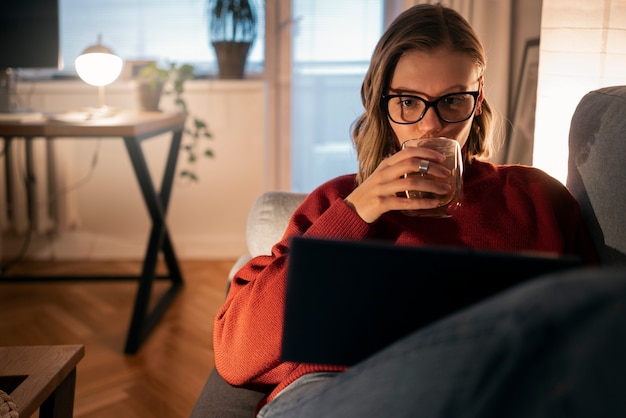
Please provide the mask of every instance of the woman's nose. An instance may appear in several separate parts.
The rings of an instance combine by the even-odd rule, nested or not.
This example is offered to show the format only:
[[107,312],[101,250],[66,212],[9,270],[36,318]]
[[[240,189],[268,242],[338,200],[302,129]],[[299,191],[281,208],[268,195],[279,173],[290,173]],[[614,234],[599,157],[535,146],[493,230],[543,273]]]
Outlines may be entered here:
[[425,133],[430,133],[437,132],[442,129],[442,122],[437,113],[434,107],[429,107],[431,108],[427,109],[422,119],[419,123],[420,125],[420,129]]

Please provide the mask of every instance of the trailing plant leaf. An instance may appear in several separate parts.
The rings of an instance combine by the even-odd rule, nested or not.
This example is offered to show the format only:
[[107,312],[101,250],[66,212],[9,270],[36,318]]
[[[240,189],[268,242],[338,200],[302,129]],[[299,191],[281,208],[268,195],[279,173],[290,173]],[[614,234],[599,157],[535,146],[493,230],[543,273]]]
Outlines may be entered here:
[[199,181],[197,175],[193,172],[187,170],[183,170],[180,174],[184,179],[186,177],[195,182]]
[[[212,139],[212,135],[206,122],[196,116],[191,115],[184,97],[184,90],[185,82],[194,78],[194,67],[189,64],[183,64],[179,66],[175,63],[169,63],[166,69],[160,67],[155,63],[148,63],[139,73],[139,78],[165,84],[163,95],[173,95],[173,103],[178,111],[187,115],[187,124],[184,129],[184,133],[188,140],[184,137],[181,149],[186,155],[185,161],[191,166],[181,170],[180,176],[195,182],[198,181],[194,165],[197,161],[198,150],[201,146],[200,139]],[[214,158],[213,150],[205,149],[201,154],[208,158]]]

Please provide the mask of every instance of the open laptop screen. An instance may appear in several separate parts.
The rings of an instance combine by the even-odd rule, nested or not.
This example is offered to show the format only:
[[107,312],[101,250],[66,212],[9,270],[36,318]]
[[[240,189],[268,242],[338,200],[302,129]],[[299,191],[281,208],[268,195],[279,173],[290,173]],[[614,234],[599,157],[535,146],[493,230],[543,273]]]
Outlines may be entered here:
[[352,365],[412,331],[456,311],[530,278],[551,272],[581,266],[580,261],[574,257],[561,257],[495,252],[462,248],[422,247],[400,246],[378,241],[349,241],[297,237],[292,239],[289,260],[282,354],[283,360],[321,364]]

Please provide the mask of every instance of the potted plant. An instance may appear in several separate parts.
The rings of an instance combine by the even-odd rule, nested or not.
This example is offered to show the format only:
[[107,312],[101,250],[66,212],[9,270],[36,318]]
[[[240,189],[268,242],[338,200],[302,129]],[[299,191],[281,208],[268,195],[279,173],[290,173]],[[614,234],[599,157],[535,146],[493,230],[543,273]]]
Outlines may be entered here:
[[219,70],[219,77],[223,79],[242,79],[250,47],[257,37],[257,18],[256,7],[253,0],[207,0],[207,10],[209,26],[209,39],[215,51]]
[[190,114],[183,94],[185,82],[194,78],[194,67],[189,64],[178,65],[170,62],[167,68],[159,67],[155,61],[145,65],[138,74],[137,83],[138,104],[141,110],[152,111],[158,111],[161,95],[173,95],[174,103],[177,110],[190,116],[188,124],[185,128],[184,132],[186,136],[183,140],[182,149],[186,154],[187,167],[180,171],[181,177],[197,182],[198,178],[193,166],[200,152],[207,157],[213,157],[213,151],[208,148],[201,150],[201,139],[211,139],[212,135],[207,124],[204,120]]
[[163,92],[163,88],[170,76],[168,70],[158,67],[156,62],[150,62],[142,67],[137,75],[136,82],[136,90],[137,104],[140,110],[145,111],[159,111],[160,100]]

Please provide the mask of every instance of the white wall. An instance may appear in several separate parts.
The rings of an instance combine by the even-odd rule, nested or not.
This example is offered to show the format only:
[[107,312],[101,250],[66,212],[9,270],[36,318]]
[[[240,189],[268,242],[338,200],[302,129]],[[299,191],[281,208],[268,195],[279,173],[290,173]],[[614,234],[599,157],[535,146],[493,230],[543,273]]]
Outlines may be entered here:
[[539,72],[533,164],[565,183],[567,175],[568,141],[571,118],[580,100],[587,92],[601,87],[626,84],[626,9],[624,0],[605,0],[601,1],[575,0],[543,0],[542,16]]
[[[182,259],[236,257],[245,251],[245,224],[248,211],[255,198],[267,188],[266,84],[262,81],[217,81],[195,80],[187,83],[185,95],[190,111],[207,121],[215,139],[205,142],[214,150],[215,158],[201,158],[197,167],[200,182],[190,183],[177,178],[172,193],[167,221],[177,255]],[[72,179],[72,184],[87,178],[96,148],[99,156],[93,173],[86,183],[78,187],[66,197],[78,208],[78,219],[74,228],[49,237],[35,236],[29,248],[28,256],[46,259],[140,259],[144,256],[150,225],[148,216],[122,140],[113,138],[100,139],[58,139],[62,163]],[[34,110],[58,112],[96,105],[96,89],[78,81],[53,81],[33,84],[23,82],[19,87],[21,95],[31,94],[30,105]],[[144,147],[153,176],[160,181],[169,141],[168,134],[144,142]],[[132,82],[121,80],[106,89],[106,105],[133,109],[135,101]],[[19,239],[8,241],[5,236],[5,254],[15,253]],[[166,98],[161,108],[171,107]]]

